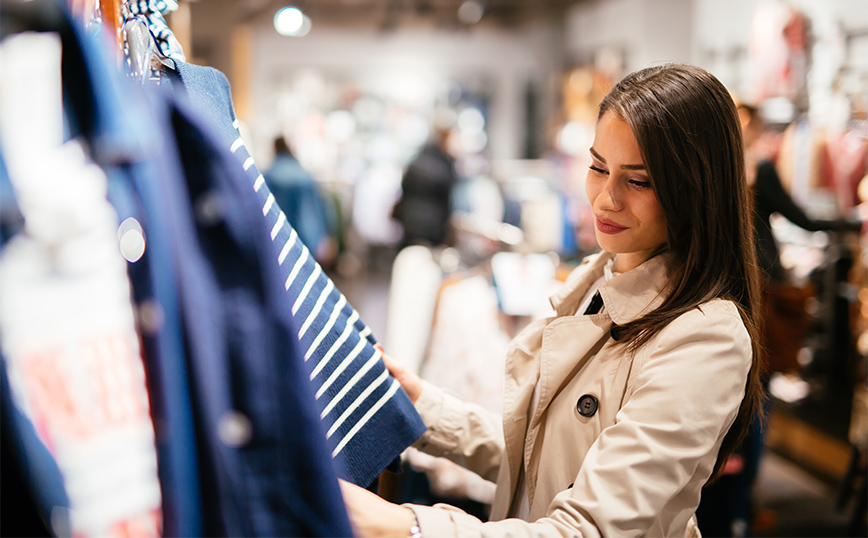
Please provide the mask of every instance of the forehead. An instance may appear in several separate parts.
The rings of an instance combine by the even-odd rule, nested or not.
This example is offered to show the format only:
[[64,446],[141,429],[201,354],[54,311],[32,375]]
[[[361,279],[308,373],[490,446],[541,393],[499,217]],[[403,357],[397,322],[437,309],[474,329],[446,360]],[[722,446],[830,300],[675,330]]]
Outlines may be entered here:
[[614,163],[627,164],[642,164],[643,162],[638,144],[627,122],[611,111],[606,111],[598,122],[596,128],[593,149],[610,164]]

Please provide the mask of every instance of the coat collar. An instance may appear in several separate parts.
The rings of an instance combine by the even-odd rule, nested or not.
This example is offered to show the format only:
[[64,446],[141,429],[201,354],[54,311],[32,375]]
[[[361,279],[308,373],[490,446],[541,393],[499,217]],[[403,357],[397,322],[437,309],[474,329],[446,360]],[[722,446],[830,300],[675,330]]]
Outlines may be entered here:
[[[600,291],[607,312],[616,325],[623,325],[635,320],[658,307],[666,297],[664,291],[668,274],[667,265],[668,256],[663,254],[654,257],[632,270],[618,275],[601,286]],[[563,288],[549,300],[559,316],[574,315],[579,304],[591,285],[603,275],[605,264],[616,256],[604,250],[585,259],[582,265],[569,276]]]

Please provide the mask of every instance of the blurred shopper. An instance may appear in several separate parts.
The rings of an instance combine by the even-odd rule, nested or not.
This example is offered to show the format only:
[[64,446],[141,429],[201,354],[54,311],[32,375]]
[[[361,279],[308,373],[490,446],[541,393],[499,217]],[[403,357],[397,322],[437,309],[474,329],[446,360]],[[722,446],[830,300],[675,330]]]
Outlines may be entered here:
[[747,170],[748,183],[753,187],[756,216],[755,220],[758,262],[769,282],[780,283],[786,280],[785,273],[779,258],[779,252],[776,240],[772,232],[770,218],[773,213],[779,213],[796,225],[808,231],[859,230],[861,223],[842,220],[817,220],[809,218],[784,189],[774,164],[761,155],[759,143],[763,128],[763,123],[756,108],[742,103],[738,108],[746,146]]
[[[804,307],[812,291],[789,284],[779,258],[779,249],[771,227],[771,214],[779,213],[797,226],[810,231],[859,229],[860,223],[842,220],[828,221],[810,219],[783,187],[773,162],[761,156],[760,141],[763,130],[763,122],[756,108],[742,103],[738,108],[744,138],[747,167],[746,173],[754,198],[757,259],[763,274],[764,358],[766,369],[763,376],[763,384],[766,389],[770,373],[794,370],[797,366],[796,356],[812,320]],[[761,424],[762,419],[757,419],[751,426],[745,439],[732,455],[719,480],[705,489],[697,512],[700,529],[704,536],[721,537],[748,536],[752,523],[764,527],[774,519],[772,514],[761,512],[761,522],[755,519],[752,492],[755,484],[764,442]],[[763,416],[768,414],[768,401],[762,408]]]
[[533,322],[514,338],[507,356],[502,419],[420,379],[399,363],[387,358],[387,366],[409,395],[430,429],[413,446],[432,455],[446,456],[498,484],[488,523],[448,506],[395,505],[361,488],[344,483],[344,497],[358,536],[433,537],[458,536],[697,536],[695,513],[704,484],[717,475],[749,426],[762,399],[758,355],[759,280],[750,221],[750,200],[744,173],[744,149],[735,106],[723,85],[707,71],[688,65],[664,65],[635,72],[616,85],[601,104],[585,187],[595,216],[596,237],[603,250],[585,260],[551,301],[557,315]]
[[401,185],[401,195],[392,212],[393,217],[403,227],[403,235],[398,249],[415,244],[434,246],[452,243],[452,236],[449,221],[451,213],[451,199],[453,187],[457,180],[454,164],[454,158],[448,153],[447,144],[451,132],[446,126],[435,126],[433,139],[424,146],[405,171]]
[[275,158],[271,168],[262,174],[278,205],[284,212],[288,221],[296,231],[304,244],[319,263],[326,266],[330,265],[336,254],[336,243],[331,233],[333,217],[317,181],[301,165],[292,153],[284,137],[275,138],[274,144]]

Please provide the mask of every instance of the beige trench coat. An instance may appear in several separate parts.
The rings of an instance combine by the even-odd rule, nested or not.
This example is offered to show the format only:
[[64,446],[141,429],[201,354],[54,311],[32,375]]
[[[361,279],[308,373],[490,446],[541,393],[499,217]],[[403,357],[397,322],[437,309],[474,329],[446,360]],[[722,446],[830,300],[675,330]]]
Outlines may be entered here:
[[[750,337],[733,302],[715,299],[673,321],[632,356],[611,338],[611,327],[632,321],[660,304],[666,276],[665,257],[659,256],[630,271],[614,277],[600,289],[606,311],[593,315],[575,315],[578,305],[612,255],[604,252],[589,258],[570,275],[561,292],[551,299],[558,315],[532,323],[512,340],[507,355],[502,418],[426,383],[416,405],[429,429],[414,446],[432,455],[445,456],[498,484],[489,521],[485,523],[457,509],[440,505],[433,507],[413,506],[424,537],[579,536],[583,537],[670,536],[698,536],[694,516],[702,487],[710,476],[722,440],[734,420],[743,397],[751,359]],[[512,518],[521,468],[525,469],[530,521]],[[588,417],[578,412],[577,403],[585,394],[597,398],[598,410]],[[538,407],[529,411],[536,383],[540,384]]]

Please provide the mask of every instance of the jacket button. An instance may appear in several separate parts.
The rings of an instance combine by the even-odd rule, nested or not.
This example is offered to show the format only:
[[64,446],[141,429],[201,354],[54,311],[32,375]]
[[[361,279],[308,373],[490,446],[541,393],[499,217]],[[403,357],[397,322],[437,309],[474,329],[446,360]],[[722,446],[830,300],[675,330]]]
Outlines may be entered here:
[[209,191],[199,196],[194,203],[194,214],[199,224],[203,226],[213,226],[219,223],[224,218],[225,212],[224,204],[222,199],[217,193]]
[[119,245],[122,256],[130,263],[134,263],[140,259],[144,253],[146,243],[143,230],[139,222],[134,217],[129,217],[122,222],[118,229]]
[[244,446],[251,440],[252,434],[252,423],[245,415],[237,411],[228,411],[220,417],[217,428],[217,434],[219,439],[225,446],[233,448],[239,448]]
[[155,335],[160,332],[164,325],[165,321],[165,314],[159,302],[154,299],[146,299],[139,304],[136,312],[138,325],[142,332],[150,336]]
[[577,410],[579,414],[585,417],[589,417],[594,415],[598,408],[598,402],[597,398],[589,394],[585,394],[578,399],[577,406]]

